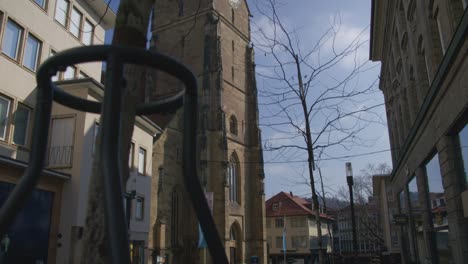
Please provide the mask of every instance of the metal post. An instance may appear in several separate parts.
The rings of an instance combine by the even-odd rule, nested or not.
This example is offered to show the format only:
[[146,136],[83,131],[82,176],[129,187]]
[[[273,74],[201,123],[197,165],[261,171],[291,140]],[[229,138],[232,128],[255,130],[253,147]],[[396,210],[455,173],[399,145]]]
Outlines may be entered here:
[[349,187],[350,199],[351,218],[352,226],[353,247],[353,254],[354,256],[357,252],[357,242],[356,227],[355,218],[354,207],[353,192],[352,188],[353,184],[353,179],[352,166],[350,162],[346,162],[346,170],[347,182]]

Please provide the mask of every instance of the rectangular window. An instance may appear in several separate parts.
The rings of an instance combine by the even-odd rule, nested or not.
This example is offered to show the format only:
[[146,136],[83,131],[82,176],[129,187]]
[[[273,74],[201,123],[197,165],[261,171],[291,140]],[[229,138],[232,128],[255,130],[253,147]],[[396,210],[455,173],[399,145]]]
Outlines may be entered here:
[[283,239],[280,235],[278,238],[278,235],[275,239],[275,244],[276,248],[283,248],[283,240],[281,239]]
[[135,216],[136,220],[143,220],[144,214],[143,215],[144,207],[144,198],[142,197],[137,197],[136,200],[135,212]]
[[306,218],[304,217],[292,217],[291,220],[291,227],[305,227],[306,225]]
[[23,28],[13,21],[9,19],[6,26],[4,34],[3,41],[2,50],[4,54],[15,60],[18,60],[19,56],[19,49],[20,49],[23,32]]
[[29,69],[33,71],[35,71],[37,67],[39,59],[40,52],[41,46],[41,41],[29,33],[26,40],[26,44],[23,59],[23,65]]
[[92,45],[93,43],[93,37],[94,27],[92,23],[88,20],[85,20],[83,27],[82,38],[82,42],[86,45]]
[[28,129],[30,114],[30,109],[20,104],[19,104],[16,110],[15,114],[14,129],[13,142],[18,145],[26,145],[27,141]]
[[465,183],[468,184],[468,125],[464,125],[466,126],[460,131],[458,135],[460,144],[460,147],[464,171],[463,169]]
[[74,79],[75,77],[76,69],[77,68],[73,66],[69,66],[69,68],[68,66],[63,74],[63,79],[66,80]]
[[140,147],[139,149],[138,162],[138,173],[141,174],[145,174],[146,156],[146,150]]
[[78,38],[80,37],[80,33],[82,18],[82,13],[80,12],[75,8],[73,8],[71,12],[71,18],[69,28],[70,32],[76,37]]
[[93,145],[92,152],[94,155],[96,147],[97,143],[98,134],[99,130],[99,123],[95,122],[94,124],[93,139]]
[[75,121],[73,117],[67,117],[63,118],[52,118],[52,129],[49,141],[48,162],[48,166],[59,167],[68,167],[72,165],[73,148],[73,144],[74,126]]
[[10,106],[11,100],[8,99],[2,96],[0,96],[0,139],[4,140],[6,139],[7,129],[9,117]]
[[59,22],[61,25],[66,26],[67,16],[68,16],[69,2],[68,0],[57,0],[55,14],[55,20]]
[[34,1],[37,5],[43,9],[45,9],[46,5],[46,0],[34,0]]
[[129,164],[130,170],[133,166],[134,160],[134,148],[135,144],[133,142],[130,144],[129,159]]
[[295,248],[307,248],[307,237],[305,236],[293,236],[291,237],[292,247]]
[[284,224],[283,218],[276,218],[275,221],[275,227],[277,228],[281,228],[285,225]]

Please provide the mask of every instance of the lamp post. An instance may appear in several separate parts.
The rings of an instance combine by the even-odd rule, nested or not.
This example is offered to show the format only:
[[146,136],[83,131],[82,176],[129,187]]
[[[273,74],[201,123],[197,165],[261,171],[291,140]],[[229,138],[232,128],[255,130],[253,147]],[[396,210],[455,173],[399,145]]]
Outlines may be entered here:
[[346,162],[346,173],[347,181],[349,189],[350,197],[350,203],[351,215],[352,227],[353,247],[353,254],[356,254],[357,250],[357,244],[356,227],[355,218],[354,207],[353,192],[352,188],[353,184],[353,177],[352,166],[350,162]]

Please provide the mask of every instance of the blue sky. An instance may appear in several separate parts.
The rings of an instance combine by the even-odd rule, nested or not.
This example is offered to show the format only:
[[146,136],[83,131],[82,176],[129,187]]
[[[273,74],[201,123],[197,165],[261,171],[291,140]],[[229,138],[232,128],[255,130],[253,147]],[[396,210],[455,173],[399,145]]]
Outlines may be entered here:
[[[369,50],[368,46],[371,0],[356,0],[352,1],[346,0],[296,0],[294,1],[283,1],[280,11],[281,18],[292,28],[297,29],[300,34],[301,44],[305,49],[314,44],[330,25],[335,17],[339,17],[341,21],[340,33],[338,35],[338,46],[351,41],[359,34],[361,34],[360,40],[363,44],[355,56],[362,61],[368,59]],[[293,157],[277,157],[276,153],[264,152],[265,167],[265,189],[267,199],[280,191],[291,191],[300,196],[310,196],[310,188],[303,184],[304,180],[302,175],[306,170],[306,162],[285,162],[289,160],[299,161],[307,158],[297,154]],[[319,162],[327,191],[330,196],[341,186],[345,186],[345,162],[352,162],[355,175],[370,162],[375,164],[385,162],[391,165],[391,156],[389,151],[385,151],[380,153],[350,158],[334,159]],[[368,147],[354,147],[349,150],[338,148],[330,149],[328,156],[333,157],[340,157],[385,150],[389,149],[388,132],[386,125],[372,124],[365,127],[360,136],[368,140]],[[366,68],[370,69],[360,74],[354,81],[354,85],[368,85],[377,79],[381,66],[377,63],[368,63]],[[248,0],[253,17],[251,19],[254,24],[267,30],[268,25],[255,8],[255,2],[261,2],[261,0]],[[377,92],[363,99],[365,104],[370,105],[383,103],[383,96],[381,92]],[[265,125],[262,129],[262,138],[264,142],[270,139],[279,137],[278,132]],[[256,48],[256,64],[261,65],[267,65],[273,63],[262,51]],[[342,76],[347,68],[346,60],[329,74],[329,78]],[[382,105],[377,111],[385,124],[386,122],[385,109]],[[266,116],[269,110],[260,105],[260,116]],[[259,88],[266,83],[261,77],[257,76],[257,83]],[[115,11],[119,0],[112,0],[111,6]],[[266,69],[257,66],[257,70],[264,73]],[[253,42],[256,43],[254,25],[253,28]],[[105,39],[110,41],[110,34]],[[324,78],[323,83],[328,82]],[[260,120],[261,124],[266,122]]]

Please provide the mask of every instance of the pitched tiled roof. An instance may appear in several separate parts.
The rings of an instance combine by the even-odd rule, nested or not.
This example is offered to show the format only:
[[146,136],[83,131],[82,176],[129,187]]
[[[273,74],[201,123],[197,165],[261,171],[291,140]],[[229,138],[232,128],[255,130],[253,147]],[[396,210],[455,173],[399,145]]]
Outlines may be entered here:
[[[311,210],[311,203],[305,199],[284,192],[280,192],[266,201],[266,217],[285,216],[315,215],[315,212]],[[320,215],[321,217],[331,219],[330,217],[325,214],[321,213]],[[273,204],[277,204],[278,206],[277,210],[273,211]]]

